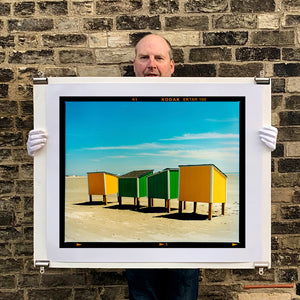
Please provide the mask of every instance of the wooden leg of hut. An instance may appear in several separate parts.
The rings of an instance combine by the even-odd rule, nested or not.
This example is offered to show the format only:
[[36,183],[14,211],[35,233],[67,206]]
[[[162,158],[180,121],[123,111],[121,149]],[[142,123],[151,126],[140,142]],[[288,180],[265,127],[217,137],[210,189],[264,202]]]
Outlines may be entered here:
[[225,215],[225,203],[222,203],[222,214]]
[[89,195],[89,199],[91,203],[92,201],[92,195]]
[[120,207],[122,204],[122,197],[120,196],[118,196],[118,200]]
[[212,218],[212,203],[209,203],[209,214],[208,212],[209,220],[213,219]]
[[194,213],[197,213],[197,202],[194,202]]
[[186,209],[187,205],[186,206],[186,201],[184,201],[184,209]]
[[182,213],[182,201],[179,201],[179,213]]
[[165,202],[166,200],[166,207],[169,213],[170,213],[170,199],[166,199]]
[[148,197],[148,207],[152,207],[152,203],[150,202],[152,202],[150,197]]
[[107,199],[106,195],[103,195],[103,200],[105,204],[106,206],[107,204]]
[[154,207],[154,198],[151,198],[151,206]]
[[139,210],[140,204],[140,200],[137,196],[136,200],[137,202],[137,207]]

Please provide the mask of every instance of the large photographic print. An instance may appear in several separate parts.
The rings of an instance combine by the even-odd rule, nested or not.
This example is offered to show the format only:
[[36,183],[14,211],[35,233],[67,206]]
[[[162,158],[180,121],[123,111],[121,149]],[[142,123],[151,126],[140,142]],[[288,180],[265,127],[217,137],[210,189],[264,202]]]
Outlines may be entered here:
[[245,235],[245,97],[207,97],[203,94],[190,97],[60,97],[60,247],[68,247],[205,247],[244,247]]

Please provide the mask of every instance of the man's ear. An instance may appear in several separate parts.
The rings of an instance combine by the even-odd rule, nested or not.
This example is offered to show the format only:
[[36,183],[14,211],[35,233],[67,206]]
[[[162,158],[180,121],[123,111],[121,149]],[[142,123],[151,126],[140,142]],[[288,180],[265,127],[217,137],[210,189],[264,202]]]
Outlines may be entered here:
[[175,63],[173,59],[172,59],[170,63],[171,63],[171,75],[174,73],[175,69]]

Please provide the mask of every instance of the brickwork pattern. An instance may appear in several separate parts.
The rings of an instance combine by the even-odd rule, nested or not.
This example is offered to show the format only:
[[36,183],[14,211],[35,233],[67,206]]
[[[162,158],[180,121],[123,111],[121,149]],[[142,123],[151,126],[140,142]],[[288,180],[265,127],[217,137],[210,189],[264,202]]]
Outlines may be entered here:
[[[78,270],[74,269],[60,270],[49,269],[43,276],[33,266],[33,160],[27,155],[25,145],[28,132],[33,127],[32,78],[37,77],[64,76],[132,76],[133,44],[143,32],[156,32],[168,38],[174,47],[175,60],[177,64],[175,76],[232,77],[258,76],[261,69],[272,79],[272,124],[279,128],[278,146],[272,157],[272,268],[260,276],[252,270],[201,270],[199,299],[225,300],[230,299],[242,300],[267,299],[285,300],[300,299],[300,155],[300,0],[132,0],[2,0],[0,6],[0,299],[129,299],[124,270]],[[263,284],[268,283],[294,283],[294,288],[280,289],[244,290],[244,284]]]

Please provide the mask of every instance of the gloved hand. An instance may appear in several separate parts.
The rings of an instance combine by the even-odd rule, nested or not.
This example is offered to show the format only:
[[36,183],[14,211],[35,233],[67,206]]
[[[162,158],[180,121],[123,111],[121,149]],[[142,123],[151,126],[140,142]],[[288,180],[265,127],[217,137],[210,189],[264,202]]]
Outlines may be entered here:
[[259,136],[262,142],[272,151],[276,149],[276,144],[278,131],[277,128],[276,128],[272,126],[265,126],[260,130],[259,131]]
[[47,135],[45,131],[39,129],[37,130],[34,129],[29,132],[27,143],[27,149],[28,153],[30,156],[34,156],[35,153],[42,148],[43,148],[47,141]]

